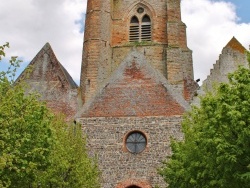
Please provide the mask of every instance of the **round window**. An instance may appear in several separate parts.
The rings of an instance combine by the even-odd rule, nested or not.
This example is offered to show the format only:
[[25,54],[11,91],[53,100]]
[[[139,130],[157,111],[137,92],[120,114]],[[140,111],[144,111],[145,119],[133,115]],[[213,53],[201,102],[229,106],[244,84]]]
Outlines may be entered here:
[[141,7],[140,6],[137,10],[138,13],[143,13],[144,11],[145,10]]
[[138,131],[133,131],[135,132],[132,132],[127,136],[126,141],[126,146],[128,150],[132,153],[139,153],[143,151],[146,147],[147,141],[146,142],[146,137],[142,133]]

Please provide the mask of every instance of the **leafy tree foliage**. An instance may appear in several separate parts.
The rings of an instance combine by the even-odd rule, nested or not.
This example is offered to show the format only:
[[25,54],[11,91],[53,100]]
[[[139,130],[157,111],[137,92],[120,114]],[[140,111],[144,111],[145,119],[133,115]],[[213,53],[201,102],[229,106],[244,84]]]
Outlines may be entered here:
[[[200,107],[193,107],[192,111],[188,113],[185,117],[182,125],[185,136],[185,140],[180,142],[172,140],[172,146],[173,154],[171,158],[166,161],[164,168],[160,170],[160,174],[164,177],[165,181],[169,184],[169,188],[219,188],[250,188],[250,96],[250,70],[246,68],[241,67],[234,73],[229,75],[229,84],[220,84],[215,94],[210,93],[201,99],[201,103]],[[249,60],[250,57],[248,52]]]
[[[48,158],[52,145],[50,123],[52,120],[52,115],[43,103],[37,101],[37,95],[25,95],[22,83],[14,85],[14,76],[19,62],[15,56],[10,61],[10,66],[7,72],[1,72],[0,75],[0,147],[0,187],[27,187],[30,183],[37,180],[36,174],[40,171],[46,170],[49,164]],[[4,48],[8,47],[8,44],[0,47],[0,53],[1,57],[5,55]]]
[[[22,82],[14,83],[15,74],[20,61],[16,57],[12,57],[10,61],[10,68],[5,72],[0,72],[0,163],[0,188],[9,187],[13,188],[32,187],[54,187],[75,188],[86,187],[95,188],[100,187],[98,180],[99,173],[97,169],[96,162],[88,157],[80,126],[72,124],[65,123],[64,119],[58,116],[52,114],[43,102],[37,100],[38,94],[29,94],[25,93],[25,84]],[[5,55],[4,49],[9,47],[8,43],[0,47],[0,62]]]
[[53,130],[56,142],[54,143],[52,152],[50,156],[50,161],[51,165],[47,171],[41,175],[41,179],[43,179],[43,182],[41,182],[44,186],[49,185],[50,187],[54,187],[85,188],[96,188],[100,187],[99,180],[99,172],[96,165],[96,162],[88,157],[87,152],[85,146],[85,139],[82,138],[82,132],[80,124],[73,125],[75,124],[68,125],[64,123],[64,119],[58,116],[54,119],[53,124]]

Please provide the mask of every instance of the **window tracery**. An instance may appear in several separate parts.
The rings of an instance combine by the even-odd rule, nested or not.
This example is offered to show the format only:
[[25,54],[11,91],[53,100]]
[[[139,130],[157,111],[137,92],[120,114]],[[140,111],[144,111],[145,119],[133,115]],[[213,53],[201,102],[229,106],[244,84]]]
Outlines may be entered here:
[[132,16],[130,20],[129,35],[129,41],[132,42],[136,42],[151,41],[151,37],[152,33],[151,28],[151,21],[150,16],[146,13],[142,7],[139,7],[136,12],[135,15]]

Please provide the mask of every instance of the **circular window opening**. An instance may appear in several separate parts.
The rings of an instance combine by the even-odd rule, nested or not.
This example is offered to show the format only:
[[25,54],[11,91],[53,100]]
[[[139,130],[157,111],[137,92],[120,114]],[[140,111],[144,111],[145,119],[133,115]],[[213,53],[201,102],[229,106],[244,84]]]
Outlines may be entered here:
[[146,138],[144,134],[138,131],[133,131],[135,132],[132,132],[127,136],[126,141],[126,145],[127,149],[132,153],[136,153],[135,154],[142,152],[146,147],[146,143],[147,144]]
[[138,14],[139,13],[143,13],[144,11],[145,10],[141,7],[137,9]]

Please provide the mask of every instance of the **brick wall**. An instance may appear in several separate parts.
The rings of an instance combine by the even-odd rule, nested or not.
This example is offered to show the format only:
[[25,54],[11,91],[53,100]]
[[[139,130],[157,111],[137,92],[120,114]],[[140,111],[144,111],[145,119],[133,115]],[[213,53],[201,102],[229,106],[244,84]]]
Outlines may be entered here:
[[26,90],[26,92],[35,92],[40,94],[40,100],[46,101],[48,106],[56,113],[61,113],[65,114],[68,120],[73,119],[73,118],[77,111],[77,103],[78,87],[73,80],[69,74],[60,63],[57,59],[50,45],[47,42],[44,46],[35,57],[28,66],[29,70],[28,71],[27,67],[17,80],[16,82],[23,79],[27,82],[29,86]]
[[[147,62],[144,55],[138,51],[135,50],[128,53],[127,57],[125,59],[117,68],[106,82],[99,88],[97,93],[93,95],[91,100],[84,105],[76,117],[114,117],[147,116],[165,116],[180,115],[189,108],[188,103],[184,100],[183,95],[177,87],[177,89],[170,85],[164,76],[160,72],[153,68],[151,64]],[[186,86],[188,86],[191,82],[186,82]],[[190,89],[190,87],[186,87],[186,88]]]
[[[153,65],[155,69],[159,70],[173,85],[177,85],[180,89],[180,93],[183,93],[183,81],[185,77],[193,78],[192,52],[187,48],[186,37],[186,25],[181,21],[180,4],[180,0],[171,0],[157,1],[153,0],[143,1],[123,0],[109,1],[93,0],[88,2],[86,19],[82,67],[81,80],[81,90],[83,103],[87,102],[99,88],[102,84],[115,70],[124,59],[127,54],[135,47],[144,54],[149,63]],[[150,16],[152,28],[152,42],[148,42],[144,44],[134,44],[129,42],[129,30],[130,20],[133,15],[138,15],[137,10],[140,7],[144,8],[144,13]]]
[[111,5],[109,0],[101,1],[103,0],[88,0],[87,6],[85,26],[85,33],[83,47],[82,67],[81,74],[80,82],[81,90],[81,96],[83,103],[89,99],[97,89],[102,82],[108,77],[110,73],[111,53],[110,41],[111,35],[110,29],[111,17],[110,12]]

